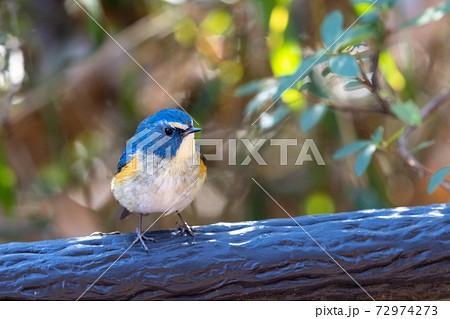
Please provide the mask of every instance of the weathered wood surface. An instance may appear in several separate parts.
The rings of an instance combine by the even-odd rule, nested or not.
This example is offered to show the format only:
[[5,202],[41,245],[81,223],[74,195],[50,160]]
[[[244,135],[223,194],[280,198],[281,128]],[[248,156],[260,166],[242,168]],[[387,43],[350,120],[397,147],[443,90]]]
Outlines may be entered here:
[[[201,227],[205,231],[194,238],[175,236],[175,230],[150,232],[159,242],[148,244],[151,255],[147,255],[139,244],[133,246],[83,295],[82,300],[252,300],[370,300],[367,294],[343,271],[324,252],[291,218],[240,223],[222,223]],[[450,205],[432,205],[423,207],[401,208],[301,217],[295,218],[361,286],[376,300],[422,300],[450,298]],[[25,243],[12,243],[0,245],[0,300],[76,300],[129,246],[136,234],[123,234],[65,239]]]

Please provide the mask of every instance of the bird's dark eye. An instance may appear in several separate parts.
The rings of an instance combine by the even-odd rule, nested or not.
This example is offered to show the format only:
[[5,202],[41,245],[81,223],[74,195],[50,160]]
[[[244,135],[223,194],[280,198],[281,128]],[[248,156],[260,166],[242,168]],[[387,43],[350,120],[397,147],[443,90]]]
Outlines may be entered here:
[[165,134],[169,136],[173,134],[173,129],[169,127],[168,127],[164,129],[165,133]]

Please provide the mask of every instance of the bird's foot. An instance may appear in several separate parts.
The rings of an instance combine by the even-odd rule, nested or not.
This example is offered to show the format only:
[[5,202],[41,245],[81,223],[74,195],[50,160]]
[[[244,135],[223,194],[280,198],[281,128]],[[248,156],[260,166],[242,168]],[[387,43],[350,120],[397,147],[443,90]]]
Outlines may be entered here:
[[181,215],[181,214],[178,213],[179,218],[180,216],[181,223],[178,223],[177,221],[179,231],[178,234],[178,235],[182,235],[186,233],[190,235],[191,236],[196,236],[195,232],[204,232],[203,230],[199,228],[195,228],[188,225]]
[[92,236],[97,236],[112,235],[117,235],[122,233],[119,231],[115,231],[106,233],[97,231],[98,232],[95,232],[89,235]]
[[155,239],[144,235],[144,233],[140,233],[140,231],[138,227],[136,230],[137,236],[143,247],[148,254],[149,250],[145,243],[145,241],[157,242],[157,240]]

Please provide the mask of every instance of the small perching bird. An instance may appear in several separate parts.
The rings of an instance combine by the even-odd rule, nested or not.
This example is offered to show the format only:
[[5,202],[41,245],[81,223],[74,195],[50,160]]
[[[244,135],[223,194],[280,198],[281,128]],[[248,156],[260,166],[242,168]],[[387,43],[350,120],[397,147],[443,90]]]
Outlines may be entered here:
[[[142,214],[164,213],[165,215],[181,211],[194,200],[201,188],[206,177],[206,168],[203,156],[195,144],[194,133],[202,130],[194,127],[191,117],[183,111],[176,109],[165,109],[142,121],[138,127],[135,134],[128,142],[117,166],[117,170],[112,180],[111,187],[114,196],[122,207],[118,219],[122,219],[132,213],[139,214],[139,225],[137,229],[137,234],[145,250],[149,251],[143,240],[153,240],[144,236],[142,230]],[[194,235],[195,229],[191,228],[178,212],[181,221],[180,232]]]

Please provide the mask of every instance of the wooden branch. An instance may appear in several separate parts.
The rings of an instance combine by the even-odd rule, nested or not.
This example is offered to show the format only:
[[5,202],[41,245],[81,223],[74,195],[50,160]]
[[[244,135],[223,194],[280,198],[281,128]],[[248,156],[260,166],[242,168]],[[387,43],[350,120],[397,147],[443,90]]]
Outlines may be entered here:
[[[150,256],[137,244],[126,251],[136,234],[128,234],[73,238],[25,243],[12,243],[0,245],[0,300],[76,300],[91,284],[96,282],[81,300],[328,300],[370,300],[367,294],[346,274],[329,257],[291,218],[252,222],[222,223],[202,227],[205,232],[194,238],[174,236],[175,231],[155,231],[150,234],[159,241],[149,244]],[[387,209],[335,214],[297,217],[296,221],[376,300],[430,300],[450,298],[450,275],[448,271],[450,263],[450,205],[441,204],[421,207]]]

